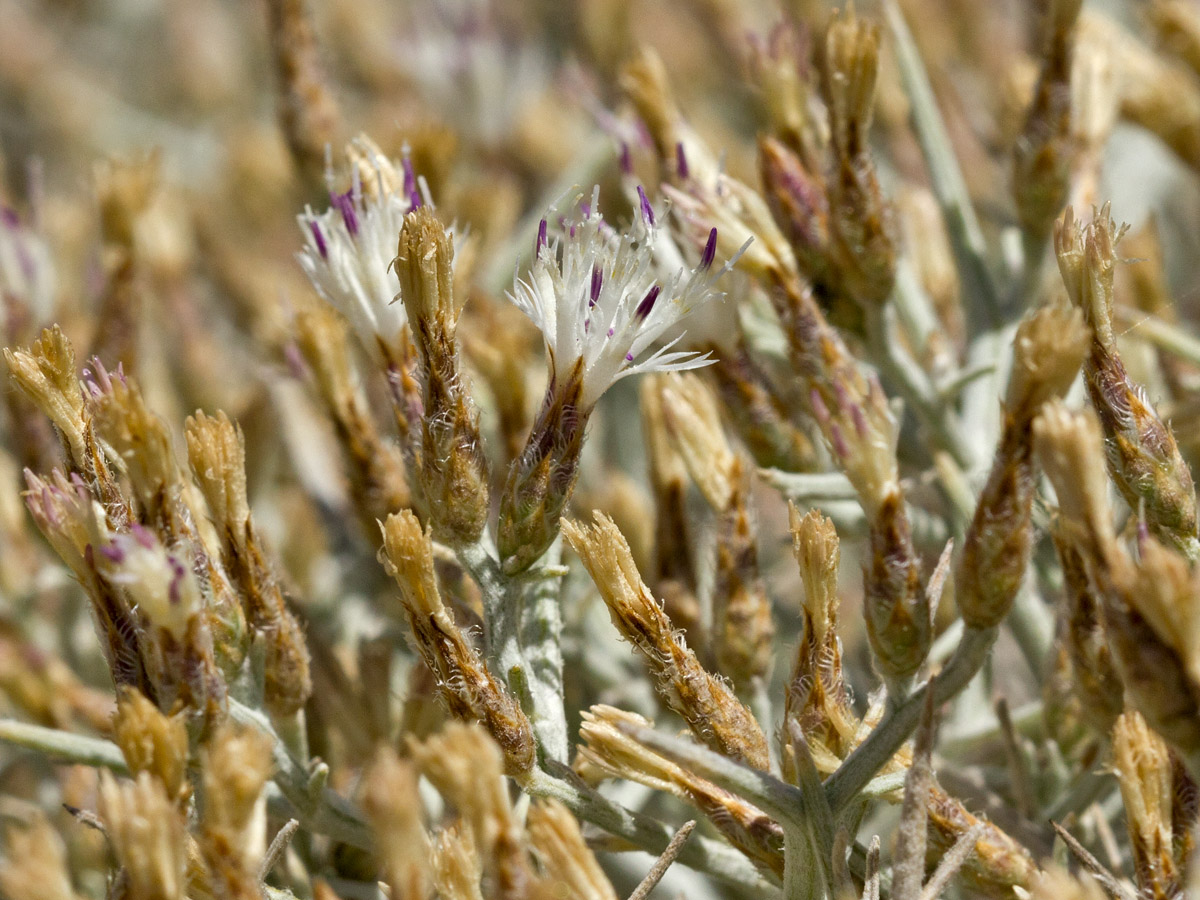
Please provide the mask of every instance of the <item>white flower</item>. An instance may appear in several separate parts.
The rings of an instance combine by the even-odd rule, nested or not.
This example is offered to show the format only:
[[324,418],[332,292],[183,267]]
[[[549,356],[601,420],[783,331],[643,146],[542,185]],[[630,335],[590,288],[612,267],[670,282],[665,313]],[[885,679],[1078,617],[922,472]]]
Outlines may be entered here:
[[[660,232],[652,208],[639,188],[641,210],[629,232],[619,233],[606,223],[597,208],[598,188],[594,189],[590,204],[581,204],[578,216],[560,223],[557,237],[549,238],[547,220],[543,218],[537,240],[536,257],[527,280],[517,280],[510,298],[543,332],[555,381],[562,385],[582,360],[582,409],[590,409],[612,383],[638,372],[687,370],[709,364],[707,355],[671,349],[682,335],[641,359],[643,353],[692,310],[719,295],[712,286],[728,266],[712,271],[717,235],[713,228],[699,264],[691,268],[669,249],[668,237]],[[665,255],[678,262],[664,273]]]
[[396,167],[365,141],[358,142],[351,189],[345,193],[331,192],[331,208],[318,215],[309,207],[297,218],[307,244],[297,258],[320,296],[347,317],[366,346],[374,349],[378,337],[391,344],[398,338],[407,321],[403,304],[394,301],[397,284],[388,269],[396,253],[397,239],[406,213],[423,202],[408,160],[404,162],[402,180],[397,174]]

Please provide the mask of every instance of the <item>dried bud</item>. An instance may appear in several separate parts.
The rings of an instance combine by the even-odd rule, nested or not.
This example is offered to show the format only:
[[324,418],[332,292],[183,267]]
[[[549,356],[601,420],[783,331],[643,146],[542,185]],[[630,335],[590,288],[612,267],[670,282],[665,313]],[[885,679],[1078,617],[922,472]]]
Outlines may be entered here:
[[474,845],[484,863],[485,872],[493,879],[494,896],[501,898],[525,897],[531,878],[519,821],[512,807],[504,774],[505,756],[495,741],[476,724],[450,723],[442,732],[423,742],[410,744],[413,759],[420,771],[459,812],[472,834]]
[[266,803],[265,788],[272,771],[272,739],[257,729],[226,724],[221,726],[210,735],[202,751],[202,771],[203,785],[198,842],[202,856],[213,881],[215,895],[234,900],[250,900],[258,896],[259,869],[266,846]]
[[1019,326],[1014,344],[1014,362],[1005,411],[1004,429],[987,483],[981,492],[972,522],[967,532],[955,579],[956,600],[964,622],[971,628],[985,629],[997,626],[1008,613],[1025,576],[1033,541],[1032,510],[1035,488],[1032,437],[1032,419],[1044,403],[1065,393],[1077,374],[1089,344],[1089,334],[1077,309],[1047,307],[1026,318]]
[[1183,557],[1151,539],[1142,542],[1140,560],[1135,566],[1118,556],[1111,560],[1115,590],[1106,596],[1105,615],[1109,634],[1125,683],[1128,696],[1154,729],[1189,757],[1200,749],[1200,656],[1196,653],[1200,623],[1200,605],[1196,604],[1198,580]]
[[56,325],[43,331],[40,338],[27,350],[3,350],[11,376],[17,385],[51,421],[60,434],[75,468],[87,477],[91,474],[87,464],[91,456],[88,434],[88,419],[72,346],[59,327]]
[[133,781],[117,781],[110,773],[102,771],[100,775],[99,812],[115,856],[122,869],[125,896],[139,900],[183,900],[186,886],[185,875],[187,857],[185,825],[182,812],[177,810],[161,782],[148,772],[143,772]]
[[661,377],[661,405],[668,428],[692,478],[717,516],[716,563],[711,634],[718,670],[731,679],[744,696],[756,679],[764,677],[769,669],[774,631],[770,602],[758,568],[757,529],[747,504],[750,485],[745,461],[734,453],[724,435],[716,398],[696,375],[689,373],[670,373]]
[[1170,752],[1161,738],[1152,731],[1138,712],[1130,710],[1118,718],[1113,729],[1113,755],[1126,814],[1138,886],[1145,896],[1163,898],[1177,897],[1182,890],[1181,875],[1176,866],[1174,854],[1172,811],[1175,789]]
[[1154,0],[1148,5],[1149,19],[1163,48],[1187,64],[1195,73],[1200,74],[1200,12],[1186,0]]
[[421,820],[422,803],[417,789],[417,773],[411,762],[400,759],[392,748],[382,747],[376,754],[363,778],[362,806],[372,829],[383,879],[390,887],[390,896],[396,900],[427,897],[428,892],[430,843]]
[[1108,479],[1101,463],[1103,452],[1103,440],[1097,420],[1090,411],[1071,412],[1058,400],[1045,404],[1033,424],[1034,446],[1042,468],[1054,487],[1062,521],[1067,534],[1085,548],[1088,556],[1101,556],[1115,539],[1108,499]]
[[272,58],[280,86],[278,115],[291,155],[299,170],[315,184],[323,171],[326,147],[334,141],[340,125],[338,107],[329,88],[321,65],[311,13],[302,0],[273,0],[268,5]]
[[1057,866],[1051,866],[1034,876],[1030,893],[1032,900],[1104,900],[1108,896],[1098,883],[1086,873],[1076,876]]
[[701,621],[701,609],[695,593],[697,580],[693,562],[691,533],[694,528],[688,508],[687,480],[688,473],[667,428],[661,385],[662,376],[652,375],[642,380],[640,393],[643,433],[646,443],[650,479],[655,501],[655,564],[652,580],[655,591],[664,599],[664,610],[675,626],[685,633],[694,646],[706,647],[706,622]]
[[79,896],[73,891],[66,846],[58,833],[42,813],[36,812],[28,823],[18,825],[10,823],[4,830],[4,854],[0,859],[0,893],[12,900],[79,900]]
[[815,168],[823,158],[829,141],[828,126],[821,101],[815,94],[812,74],[809,70],[807,36],[800,28],[787,21],[782,21],[773,28],[765,40],[751,40],[751,74],[761,94],[771,126],[770,131],[780,136],[784,143]]
[[696,737],[718,752],[765,771],[770,763],[765,736],[749,710],[737,700],[727,685],[704,670],[694,654],[675,633],[672,624],[640,577],[625,539],[609,518],[597,513],[597,524],[590,527],[564,521],[564,536],[583,561],[607,606],[616,629],[642,654],[669,706],[690,724]]
[[660,408],[673,444],[693,480],[710,507],[718,512],[728,509],[733,495],[741,489],[736,480],[742,467],[724,434],[720,410],[712,393],[695,373],[665,373],[654,382],[661,394]]
[[434,571],[431,536],[422,527],[413,513],[407,510],[389,517],[382,530],[384,541],[381,559],[400,588],[415,647],[438,678],[442,695],[452,713],[460,718],[482,722],[504,751],[507,771],[516,777],[530,772],[534,762],[534,739],[530,723],[516,699],[492,675],[442,602]]
[[583,900],[617,900],[616,892],[581,834],[579,823],[567,808],[557,801],[536,801],[530,808],[526,823],[531,846],[546,873],[542,883],[552,894],[569,896]]
[[730,418],[731,425],[759,466],[793,472],[803,472],[815,469],[816,451],[811,439],[791,420],[791,413],[779,390],[747,350],[743,342],[739,341],[733,346],[714,354],[717,360],[708,370]]
[[332,423],[344,460],[355,510],[359,513],[364,528],[372,532],[376,522],[392,512],[410,505],[411,497],[401,458],[394,445],[383,439],[360,392],[353,383],[348,355],[347,329],[341,317],[329,307],[319,306],[296,315],[295,326],[297,344],[313,376],[317,393]]
[[513,574],[524,571],[540,558],[558,536],[560,519],[574,489],[590,410],[581,407],[582,386],[582,360],[564,383],[553,380],[523,451],[510,468],[501,502],[498,529],[498,548],[506,573]]
[[835,294],[840,274],[835,269],[836,261],[833,257],[830,212],[830,200],[822,171],[809,169],[798,155],[780,141],[768,136],[759,139],[759,166],[765,197],[775,221],[790,244],[800,271],[824,293]]
[[1124,688],[1113,657],[1103,617],[1103,600],[1097,594],[1088,577],[1085,556],[1061,527],[1055,527],[1051,532],[1057,550],[1064,583],[1063,616],[1064,624],[1062,640],[1069,658],[1071,671],[1070,688],[1079,698],[1084,716],[1101,734],[1108,734],[1124,707]]
[[[717,160],[684,119],[671,92],[665,65],[655,51],[648,47],[643,47],[637,57],[625,66],[620,75],[621,88],[633,104],[651,136],[665,176],[683,181],[690,178],[708,183],[720,169]],[[686,160],[686,168],[678,164],[680,156]]]
[[690,772],[653,750],[644,746],[627,732],[628,728],[651,728],[652,724],[641,716],[598,704],[584,713],[580,733],[585,745],[579,749],[580,760],[612,776],[630,780],[676,796],[703,812],[730,843],[768,870],[779,874],[783,871],[782,831],[778,825],[756,807]]
[[928,809],[928,861],[939,861],[961,837],[973,828],[983,825],[983,829],[975,844],[975,853],[968,858],[960,872],[964,885],[973,892],[1000,900],[1014,896],[1014,888],[1027,888],[1039,870],[1028,850],[993,823],[972,814],[957,800],[935,785],[930,791]]
[[185,717],[180,713],[166,715],[136,689],[125,687],[118,692],[117,708],[113,723],[113,735],[124,756],[131,773],[149,772],[161,781],[169,798],[178,802],[185,800],[191,790],[187,780],[188,741]]
[[1145,397],[1142,388],[1131,381],[1117,352],[1112,325],[1113,273],[1117,260],[1115,245],[1125,229],[1115,228],[1106,205],[1088,226],[1080,228],[1069,209],[1055,230],[1055,245],[1063,278],[1072,302],[1082,308],[1095,337],[1085,371],[1090,396],[1105,431],[1109,472],[1131,508],[1144,513],[1149,528],[1159,537],[1169,541],[1193,559],[1200,555],[1195,489],[1189,468],[1181,457],[1174,436]]
[[443,900],[484,900],[481,888],[482,866],[470,832],[456,825],[439,830],[434,839],[432,849],[433,878],[437,896]]
[[[789,513],[793,547],[804,588],[802,607],[803,629],[785,694],[784,722],[798,722],[820,772],[832,772],[853,748],[859,723],[850,704],[850,696],[844,681],[841,643],[838,632],[838,569],[840,561],[840,545],[833,523],[814,510],[802,518],[794,505],[789,505]],[[784,759],[785,774],[794,781],[791,758]]]
[[439,538],[456,545],[477,541],[486,523],[489,508],[487,463],[478,429],[478,416],[463,381],[455,332],[461,304],[455,301],[452,264],[454,250],[451,236],[429,206],[417,207],[405,217],[394,264],[420,360],[423,406],[420,480],[429,517]]
[[1013,184],[1018,216],[1024,228],[1042,241],[1049,235],[1054,220],[1067,202],[1072,166],[1076,149],[1072,131],[1072,61],[1075,39],[1075,27],[1082,0],[1055,0],[1047,7],[1045,40],[1041,58],[1041,69],[1034,95],[1026,114],[1024,126],[1014,148],[1013,163]]
[[222,560],[242,598],[247,624],[265,643],[265,699],[273,714],[288,717],[304,706],[312,692],[308,652],[300,624],[288,606],[281,588],[268,563],[249,510],[246,485],[244,440],[241,431],[222,411],[214,418],[199,412],[187,420],[185,428],[190,465],[222,541]]
[[879,67],[879,25],[858,18],[851,6],[842,14],[835,14],[826,31],[825,51],[821,58],[822,90],[829,113],[834,170],[828,181],[828,203],[839,294],[865,304],[881,304],[887,300],[894,285],[897,248],[893,208],[881,192],[869,148],[868,137]]
[[890,680],[904,679],[916,673],[926,658],[932,639],[932,627],[929,597],[921,587],[916,553],[901,491],[897,487],[889,493],[872,518],[869,537],[870,559],[865,567],[864,582],[864,611],[869,641],[875,662],[884,678]]

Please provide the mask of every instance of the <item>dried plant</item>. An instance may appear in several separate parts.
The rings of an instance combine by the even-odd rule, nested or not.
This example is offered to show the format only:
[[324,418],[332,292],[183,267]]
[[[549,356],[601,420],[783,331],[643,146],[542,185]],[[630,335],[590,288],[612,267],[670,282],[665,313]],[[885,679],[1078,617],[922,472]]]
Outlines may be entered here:
[[505,900],[781,897],[787,900],[1188,898],[1200,883],[1200,520],[1192,471],[1200,450],[1194,220],[1200,212],[1200,14],[1189,0],[1035,3],[595,0],[565,5],[499,0],[50,5],[0,0],[0,844],[0,896],[14,900]]

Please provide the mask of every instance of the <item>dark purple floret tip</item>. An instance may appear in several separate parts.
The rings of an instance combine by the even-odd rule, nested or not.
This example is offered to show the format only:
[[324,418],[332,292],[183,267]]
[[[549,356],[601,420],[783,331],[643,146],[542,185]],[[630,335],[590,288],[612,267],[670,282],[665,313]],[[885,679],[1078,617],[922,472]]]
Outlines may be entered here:
[[590,299],[589,306],[594,306],[598,299],[602,289],[603,283],[603,274],[600,266],[594,266],[592,270],[590,290]]
[[682,142],[677,142],[676,147],[676,155],[677,173],[679,177],[685,179],[689,177],[689,169],[685,149]]
[[711,267],[715,259],[718,233],[715,226],[710,231],[700,261],[700,268],[706,270]]
[[653,226],[656,224],[654,212],[652,207],[644,191],[643,187],[639,185],[637,188],[640,204],[641,215],[648,225]]
[[651,312],[661,292],[661,287],[655,283],[650,289],[644,299],[641,301],[636,309],[635,314],[639,319],[645,319]]
[[310,229],[313,235],[319,253],[322,259],[328,259],[327,245],[319,224],[316,220],[310,223]]

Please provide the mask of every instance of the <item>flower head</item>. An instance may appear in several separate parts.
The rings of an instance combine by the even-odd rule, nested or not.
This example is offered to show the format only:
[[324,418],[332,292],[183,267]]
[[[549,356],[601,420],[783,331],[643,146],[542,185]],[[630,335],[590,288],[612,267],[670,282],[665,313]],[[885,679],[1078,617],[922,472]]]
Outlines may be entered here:
[[308,208],[297,218],[306,244],[297,259],[320,296],[347,317],[364,343],[372,348],[380,338],[390,345],[399,335],[407,321],[403,304],[394,303],[395,283],[389,269],[405,214],[422,203],[421,195],[411,188],[414,182],[406,160],[400,175],[395,164],[362,137],[350,148],[354,162],[351,188],[343,193],[330,190],[330,208],[319,214]]
[[642,372],[690,369],[708,364],[708,356],[685,350],[672,350],[681,335],[643,358],[643,353],[686,315],[719,294],[712,286],[730,265],[713,270],[717,240],[714,228],[699,261],[693,268],[684,263],[672,268],[666,248],[670,241],[662,232],[647,198],[640,192],[640,211],[630,229],[622,234],[610,226],[598,211],[599,188],[594,189],[590,203],[580,203],[577,216],[561,219],[556,230],[541,224],[534,263],[527,279],[517,281],[510,299],[542,330],[555,380],[563,384],[577,365],[581,365],[583,387],[580,407],[588,410],[611,385],[626,376]]

